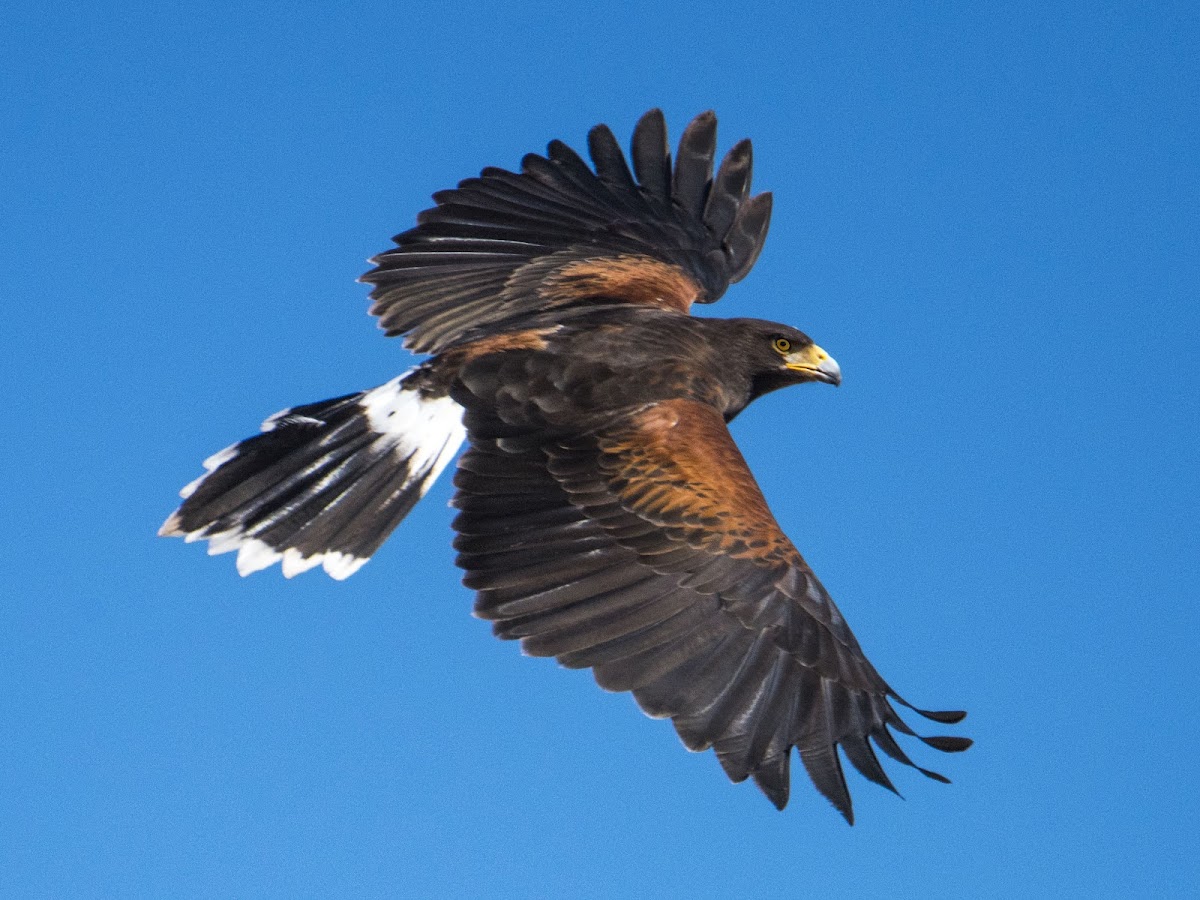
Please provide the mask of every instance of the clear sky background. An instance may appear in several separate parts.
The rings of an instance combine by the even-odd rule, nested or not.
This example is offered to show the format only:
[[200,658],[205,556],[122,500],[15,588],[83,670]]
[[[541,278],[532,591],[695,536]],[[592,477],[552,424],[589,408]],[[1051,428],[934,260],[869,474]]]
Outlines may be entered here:
[[[1200,8],[1194,3],[939,3],[918,12],[880,3],[38,3],[10,0],[0,12],[0,364],[5,403],[0,518],[0,895],[16,897],[346,896],[645,897],[1182,897],[1197,891],[1197,642],[1200,218]],[[957,758],[907,745],[953,786],[890,766],[904,801],[850,774],[859,824],[850,829],[794,768],[792,805],[780,814],[750,785],[729,785],[712,754],[687,754],[669,724],[643,718],[630,699],[491,637],[452,565],[448,482],[439,485],[370,564],[344,584],[314,572],[287,583],[275,569],[241,580],[231,559],[153,535],[206,455],[250,433],[276,409],[380,384],[411,361],[375,328],[358,275],[439,189],[561,138],[580,148],[591,124],[609,122],[624,143],[642,111],[665,109],[674,138],[696,112],[717,110],[722,149],[745,135],[756,141],[756,188],[775,191],[774,227],[756,270],[711,311],[784,320],[807,331],[842,363],[844,386],[792,388],[757,403],[733,428],[780,520],[832,592],[881,673],[915,704],[971,711],[961,728],[978,745]]]

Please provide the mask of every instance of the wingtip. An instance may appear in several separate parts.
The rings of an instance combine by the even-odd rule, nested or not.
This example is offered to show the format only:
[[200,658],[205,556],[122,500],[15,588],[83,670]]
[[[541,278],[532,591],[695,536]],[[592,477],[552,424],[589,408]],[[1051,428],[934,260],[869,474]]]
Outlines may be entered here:
[[665,117],[661,108],[657,107],[653,107],[642,114],[637,123],[635,130],[645,125],[661,123],[665,124]]
[[967,712],[962,710],[942,711],[932,711],[924,710],[914,707],[910,707],[916,712],[926,718],[942,724],[956,724],[964,720],[967,716]]
[[685,128],[681,140],[681,145],[693,144],[709,152],[715,144],[717,121],[715,112],[711,110],[706,110],[693,118]]
[[959,711],[927,712],[922,713],[932,720],[947,724],[956,724],[964,720],[967,715],[967,711],[957,710]]
[[948,785],[952,783],[949,778],[935,771],[922,768],[918,766],[917,770],[930,779]]
[[922,709],[913,705],[893,691],[889,693],[893,699],[905,707],[932,721],[938,722],[942,724],[957,724],[966,718],[967,712],[963,710],[949,710],[943,711]]
[[941,751],[953,753],[965,751],[971,747],[974,743],[972,739],[964,737],[944,736],[920,737],[925,744]]
[[764,760],[750,773],[755,784],[775,807],[778,811],[783,811],[788,805],[790,793],[790,754],[774,759]]

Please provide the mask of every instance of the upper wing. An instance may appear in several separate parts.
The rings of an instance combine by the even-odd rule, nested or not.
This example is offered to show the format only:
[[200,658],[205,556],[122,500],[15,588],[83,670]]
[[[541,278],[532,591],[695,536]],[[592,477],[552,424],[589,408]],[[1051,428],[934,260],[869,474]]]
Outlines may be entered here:
[[[869,744],[912,766],[888,729],[912,734],[888,700],[902,701],[872,667],[829,596],[776,523],[718,412],[699,402],[676,400],[657,404],[601,431],[532,445],[467,410],[472,447],[460,464],[456,545],[467,585],[480,591],[476,609],[505,638],[521,638],[527,653],[555,656],[568,667],[593,667],[599,684],[610,690],[630,690],[648,715],[671,718],[684,743],[694,751],[713,747],[731,780],[753,779],[780,809],[788,802],[790,750],[795,746],[818,789],[852,822],[851,802],[836,747],[869,779],[894,790]],[[942,751],[962,750],[971,743],[964,738],[921,738]],[[957,722],[963,713],[921,713],[940,722]]]
[[433,197],[438,205],[419,214],[417,226],[393,238],[398,246],[372,259],[377,266],[360,279],[374,285],[372,310],[389,335],[405,335],[406,345],[418,352],[437,352],[464,337],[505,327],[531,313],[603,299],[671,308],[686,312],[692,302],[711,303],[749,271],[762,248],[770,219],[771,195],[749,196],[752,160],[750,141],[741,141],[730,150],[713,178],[717,120],[712,112],[701,113],[684,131],[673,170],[662,112],[653,109],[640,119],[632,140],[633,173],[608,127],[599,124],[589,132],[589,148],[595,171],[560,140],[549,143],[547,157],[526,155],[519,174],[492,167]]

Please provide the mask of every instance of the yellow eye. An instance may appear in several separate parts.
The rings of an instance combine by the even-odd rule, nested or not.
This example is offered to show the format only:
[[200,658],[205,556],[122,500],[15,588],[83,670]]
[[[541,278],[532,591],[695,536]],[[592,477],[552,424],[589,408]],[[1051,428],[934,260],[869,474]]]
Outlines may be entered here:
[[791,343],[788,339],[780,337],[782,338],[776,338],[773,342],[773,346],[775,350],[781,353],[786,353],[790,351],[791,347]]

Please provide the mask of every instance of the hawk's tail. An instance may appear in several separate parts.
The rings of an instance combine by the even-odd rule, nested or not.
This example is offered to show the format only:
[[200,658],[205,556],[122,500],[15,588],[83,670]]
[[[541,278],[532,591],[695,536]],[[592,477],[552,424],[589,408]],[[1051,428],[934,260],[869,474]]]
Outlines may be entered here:
[[464,437],[461,407],[447,395],[425,389],[420,367],[369,391],[284,410],[263,422],[263,433],[234,444],[205,461],[206,474],[182,489],[183,505],[164,522],[159,534],[209,541],[210,555],[238,550],[237,569],[243,576],[279,561],[287,578],[321,564],[330,576],[343,580],[364,564],[417,502],[456,453]]

